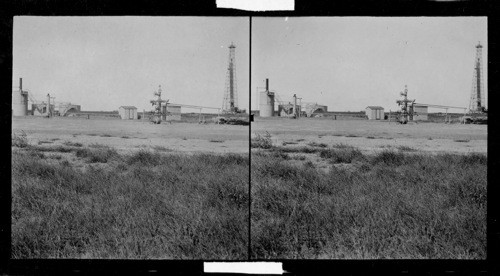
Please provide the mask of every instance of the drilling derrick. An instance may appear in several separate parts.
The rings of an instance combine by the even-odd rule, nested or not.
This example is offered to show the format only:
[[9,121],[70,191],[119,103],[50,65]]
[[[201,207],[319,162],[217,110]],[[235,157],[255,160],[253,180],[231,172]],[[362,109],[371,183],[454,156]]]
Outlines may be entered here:
[[469,113],[481,113],[485,111],[485,101],[483,80],[482,61],[482,50],[483,46],[479,43],[476,47],[476,54],[472,85],[472,89],[469,108]]
[[232,43],[229,47],[229,60],[227,69],[226,80],[226,84],[222,110],[225,113],[231,113],[233,114],[239,112],[238,106],[237,93],[236,78],[235,55],[235,50],[236,46]]

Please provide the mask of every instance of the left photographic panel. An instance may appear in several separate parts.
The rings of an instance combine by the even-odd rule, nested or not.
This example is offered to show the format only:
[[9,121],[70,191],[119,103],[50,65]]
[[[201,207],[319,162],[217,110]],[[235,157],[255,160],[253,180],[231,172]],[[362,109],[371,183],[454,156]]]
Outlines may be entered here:
[[182,259],[207,260],[248,260],[249,152],[249,17],[14,17],[13,41],[12,112],[12,195],[11,255],[12,259],[53,258],[76,259]]

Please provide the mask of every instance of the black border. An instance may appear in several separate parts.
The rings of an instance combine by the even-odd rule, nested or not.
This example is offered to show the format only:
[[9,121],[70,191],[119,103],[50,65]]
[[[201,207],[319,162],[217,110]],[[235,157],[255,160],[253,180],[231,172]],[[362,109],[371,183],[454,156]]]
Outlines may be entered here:
[[[12,31],[13,15],[63,16],[81,15],[92,16],[118,16],[122,15],[151,16],[338,16],[488,16],[488,55],[489,89],[488,102],[495,103],[496,95],[500,90],[498,84],[498,29],[499,21],[496,16],[499,5],[496,1],[480,0],[450,1],[375,0],[361,1],[352,0],[336,1],[321,0],[317,1],[295,0],[295,11],[255,12],[216,8],[215,0],[166,0],[122,1],[105,0],[99,1],[81,0],[0,0],[0,72],[3,95],[1,102],[0,123],[3,130],[0,136],[2,140],[1,155],[5,162],[1,162],[0,179],[9,180],[11,176],[10,167],[10,131],[11,127],[10,96],[4,94],[11,89],[12,69]],[[496,198],[499,188],[493,184],[497,177],[498,160],[495,156],[499,148],[499,122],[492,118],[498,118],[494,105],[490,103],[490,121],[488,125],[488,210],[487,259],[478,261],[462,260],[262,260],[251,259],[251,261],[263,261],[282,262],[284,270],[293,275],[310,274],[329,274],[352,275],[377,273],[413,275],[428,274],[487,274],[496,275],[500,270],[494,260],[499,260],[500,234]],[[11,192],[9,181],[2,181],[0,196],[1,211],[0,230],[0,273],[9,275],[26,274],[99,274],[104,273],[121,274],[128,273],[139,274],[154,273],[186,275],[203,275],[203,262],[216,260],[144,260],[10,260]],[[250,88],[249,110],[251,113],[251,90]],[[249,193],[252,189],[249,175]],[[249,221],[252,212],[249,208]],[[251,208],[251,196],[248,202]],[[249,259],[252,254],[249,247]]]

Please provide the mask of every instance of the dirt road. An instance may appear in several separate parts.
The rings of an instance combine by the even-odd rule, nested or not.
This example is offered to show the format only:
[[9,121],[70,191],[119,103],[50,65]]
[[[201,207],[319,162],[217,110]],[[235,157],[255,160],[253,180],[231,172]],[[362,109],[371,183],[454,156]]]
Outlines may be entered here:
[[155,125],[147,122],[112,119],[95,119],[56,117],[52,119],[36,117],[13,117],[12,122],[12,129],[13,133],[25,132],[31,144],[52,141],[53,146],[68,141],[85,145],[96,143],[111,146],[122,152],[137,150],[144,147],[164,147],[170,150],[186,152],[248,153],[249,145],[249,130],[247,126],[186,123],[178,123]]
[[473,125],[434,123],[421,122],[402,125],[395,122],[359,120],[337,120],[318,118],[301,118],[297,120],[282,118],[257,118],[252,124],[252,135],[269,133],[274,144],[281,145],[285,142],[298,143],[287,146],[302,146],[312,142],[333,145],[342,143],[356,147],[365,152],[373,152],[389,148],[402,148],[413,149],[417,151],[432,152],[436,153],[443,152],[465,153],[472,152],[487,153],[487,125]]

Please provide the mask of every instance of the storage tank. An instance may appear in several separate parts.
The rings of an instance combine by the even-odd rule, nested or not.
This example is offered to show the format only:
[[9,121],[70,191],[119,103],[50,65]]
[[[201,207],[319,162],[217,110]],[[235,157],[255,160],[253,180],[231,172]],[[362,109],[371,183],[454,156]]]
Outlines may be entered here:
[[260,93],[260,101],[259,105],[260,117],[270,117],[274,115],[274,110],[275,96],[273,92],[269,92],[269,83],[267,78],[266,80],[266,91]]
[[20,78],[19,89],[17,90],[13,90],[12,97],[12,115],[15,116],[26,116],[28,112],[28,92],[22,90],[22,78]]

